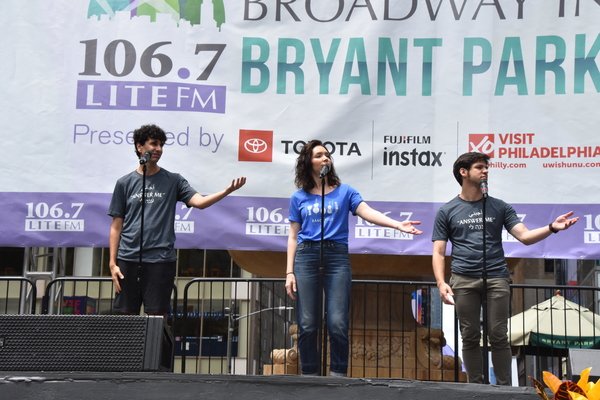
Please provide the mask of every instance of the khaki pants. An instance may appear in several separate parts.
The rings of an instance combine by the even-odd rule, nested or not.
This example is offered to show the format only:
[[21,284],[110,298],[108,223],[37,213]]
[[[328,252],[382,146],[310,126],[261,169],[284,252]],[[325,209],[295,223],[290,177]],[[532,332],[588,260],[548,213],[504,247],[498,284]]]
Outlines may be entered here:
[[[468,381],[472,383],[483,383],[482,354],[480,347],[481,337],[480,319],[482,303],[482,279],[469,277],[452,273],[450,284],[454,293],[454,300],[456,304],[456,310],[459,321],[463,347],[463,360],[467,371]],[[492,362],[496,379],[498,385],[511,385],[511,352],[507,332],[507,324],[509,316],[510,300],[510,278],[487,278],[488,335],[492,356]]]

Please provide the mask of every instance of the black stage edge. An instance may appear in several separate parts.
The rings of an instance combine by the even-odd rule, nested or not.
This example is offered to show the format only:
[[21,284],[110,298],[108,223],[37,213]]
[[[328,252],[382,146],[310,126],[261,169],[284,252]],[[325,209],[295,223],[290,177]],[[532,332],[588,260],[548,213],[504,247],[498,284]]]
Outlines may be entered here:
[[306,377],[291,375],[268,376],[183,374],[162,372],[129,372],[125,373],[85,372],[0,372],[0,398],[25,400],[104,399],[201,399],[283,400],[294,399],[328,400],[332,399],[359,400],[382,399],[429,400],[462,400],[466,399],[531,400],[540,398],[532,387],[507,387],[460,383],[446,383],[397,379],[317,377]]

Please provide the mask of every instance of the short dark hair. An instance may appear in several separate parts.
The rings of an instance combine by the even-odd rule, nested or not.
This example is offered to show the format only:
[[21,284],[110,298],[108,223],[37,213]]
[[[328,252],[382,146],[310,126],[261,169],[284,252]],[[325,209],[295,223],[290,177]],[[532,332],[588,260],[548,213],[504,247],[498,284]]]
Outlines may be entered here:
[[[320,146],[326,147],[320,140],[312,140],[303,146],[296,161],[295,170],[295,183],[298,188],[302,188],[304,191],[308,192],[316,186],[312,175],[312,152],[315,147]],[[341,182],[335,171],[333,163],[333,159],[329,153],[329,157],[331,161],[330,169],[326,176],[328,180],[329,185],[334,186],[339,186]]]
[[460,169],[465,168],[466,170],[470,170],[473,164],[480,161],[484,161],[487,165],[490,159],[489,155],[483,153],[477,152],[469,152],[465,153],[458,157],[453,166],[453,173],[458,183],[462,186],[463,181],[461,180],[463,179],[460,173]]
[[166,134],[163,129],[153,124],[146,124],[148,125],[143,125],[139,128],[135,130],[133,136],[135,152],[138,158],[142,155],[137,149],[137,144],[143,145],[150,139],[156,139],[160,141],[163,146],[167,139]]

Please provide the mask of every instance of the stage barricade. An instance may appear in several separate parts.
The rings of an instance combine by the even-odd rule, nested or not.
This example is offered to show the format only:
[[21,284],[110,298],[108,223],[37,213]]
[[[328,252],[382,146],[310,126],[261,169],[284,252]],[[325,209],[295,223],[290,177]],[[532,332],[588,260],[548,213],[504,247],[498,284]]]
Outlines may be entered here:
[[[113,307],[115,294],[112,279],[109,277],[61,277],[50,281],[46,287],[42,303],[41,314],[80,315],[110,315],[115,314]],[[172,307],[176,307],[178,292],[177,287],[174,283],[172,293]]]
[[[180,351],[175,354],[181,356],[183,372],[217,374],[300,374],[297,344],[297,312],[295,302],[288,297],[285,290],[285,279],[235,278],[197,278],[189,281],[183,292],[183,303],[179,311],[181,327],[175,327],[175,340],[181,342]],[[350,316],[349,377],[403,378],[442,381],[466,381],[460,361],[453,354],[454,342],[448,346],[442,327],[442,309],[436,286],[433,282],[415,282],[354,280]],[[327,354],[327,342],[321,341],[322,353]],[[322,362],[324,374],[328,373],[326,356]],[[453,308],[449,320],[454,321]]]
[[[235,374],[246,375],[299,374],[297,341],[297,305],[286,295],[284,279],[238,278],[210,278],[178,279],[181,294],[174,285],[172,310],[167,321],[173,335],[174,372],[198,374]],[[350,316],[349,377],[398,378],[452,382],[466,381],[460,355],[460,337],[453,307],[442,305],[434,282],[354,280]],[[600,348],[600,316],[598,308],[600,287],[512,284],[511,289],[512,302],[508,327],[515,368],[514,376],[519,386],[531,386],[530,376],[542,381],[542,371],[549,371],[562,379],[568,378],[569,348]],[[62,315],[113,315],[114,289],[110,277],[65,277],[49,281],[40,313]],[[36,314],[36,285],[29,279],[18,277],[0,277],[0,314]],[[541,330],[545,323],[550,330]],[[321,342],[324,349],[327,355],[327,345]],[[489,377],[494,384],[493,370]],[[322,362],[326,366],[328,361],[326,356]]]
[[[285,372],[295,374],[299,372],[296,345],[292,333],[296,326],[296,311],[294,302],[287,296],[284,285],[285,279],[239,278],[197,278],[189,281],[183,292],[183,303],[177,310],[179,324],[175,328],[175,341],[180,343],[176,348],[176,356],[181,356],[181,370],[186,373],[231,374],[263,375],[268,368],[269,374]],[[271,355],[274,350],[282,354],[280,366],[283,371],[273,367]]]
[[4,277],[0,277],[0,314],[35,314],[36,310],[37,288],[34,282],[30,279],[23,277],[17,277],[8,276]]
[[[538,285],[511,284],[511,317],[508,324],[508,334],[513,354],[517,362],[518,382],[519,386],[531,386],[531,377],[543,382],[543,371],[548,371],[563,380],[569,377],[568,368],[570,364],[569,349],[600,349],[600,287],[582,286],[554,285],[550,286]],[[572,375],[577,375],[582,371],[572,371]]]
[[[295,303],[285,294],[284,279],[198,278],[189,281],[183,292],[183,304],[179,311],[182,334],[175,334],[176,338],[187,351],[178,353],[182,360],[181,370],[188,373],[279,374],[296,374],[299,367],[296,347],[297,321]],[[350,316],[350,336],[349,377],[402,378],[441,381],[465,381],[464,370],[460,357],[461,342],[453,307],[441,305],[436,285],[431,282],[374,281],[354,280]],[[513,284],[508,334],[513,356],[513,383],[520,386],[531,386],[530,376],[542,381],[542,371],[551,371],[564,380],[567,376],[568,348],[559,347],[560,341],[569,342],[567,346],[597,348],[600,338],[600,331],[592,330],[590,334],[574,329],[587,319],[600,326],[598,305],[600,288],[592,287],[557,285],[533,285]],[[536,304],[552,300],[558,292],[563,296],[554,299],[554,308],[562,302],[579,310],[584,306],[590,312],[566,321],[553,318],[548,336],[538,335],[538,340],[545,341],[549,346],[516,343],[515,318]],[[489,379],[494,384],[493,366],[490,359]],[[534,325],[541,323],[541,316],[535,315]],[[566,330],[568,338],[560,338],[560,332]],[[455,349],[459,349],[459,357],[455,357]]]
[[46,288],[42,303],[41,313],[46,314],[69,315],[109,315],[113,314],[114,290],[111,277],[61,277],[50,281]]

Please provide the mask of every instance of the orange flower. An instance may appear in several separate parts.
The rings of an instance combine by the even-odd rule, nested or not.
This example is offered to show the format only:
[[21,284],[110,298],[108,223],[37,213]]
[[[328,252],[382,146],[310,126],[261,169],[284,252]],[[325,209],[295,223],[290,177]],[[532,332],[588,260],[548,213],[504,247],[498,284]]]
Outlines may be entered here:
[[[543,381],[554,394],[553,399],[556,400],[600,400],[600,379],[597,383],[589,382],[589,376],[592,368],[587,368],[581,372],[579,380],[576,385],[573,381],[562,381],[551,373],[544,371],[543,374]],[[550,400],[546,393],[542,384],[534,378],[530,377],[533,382],[537,392],[543,400]]]

